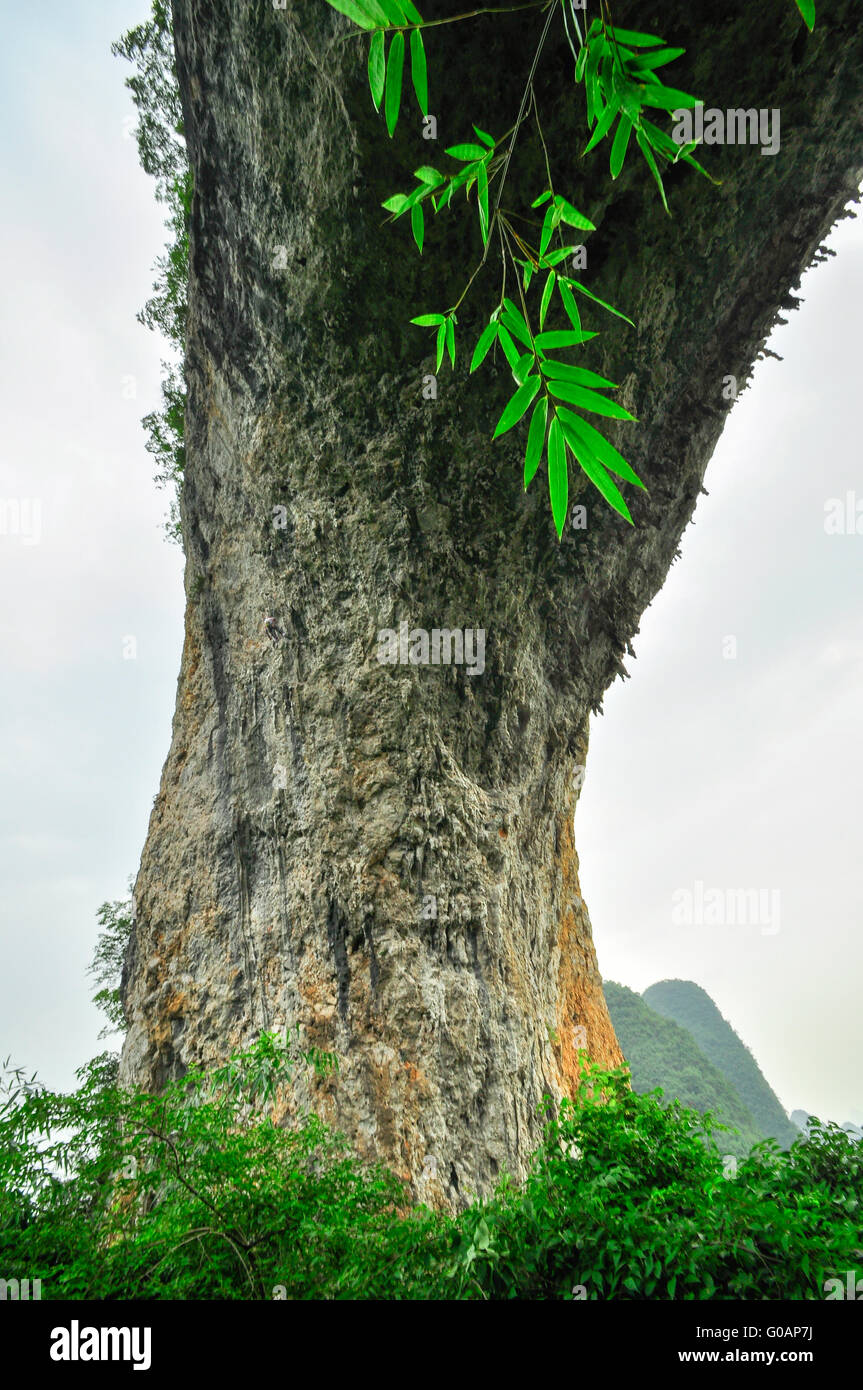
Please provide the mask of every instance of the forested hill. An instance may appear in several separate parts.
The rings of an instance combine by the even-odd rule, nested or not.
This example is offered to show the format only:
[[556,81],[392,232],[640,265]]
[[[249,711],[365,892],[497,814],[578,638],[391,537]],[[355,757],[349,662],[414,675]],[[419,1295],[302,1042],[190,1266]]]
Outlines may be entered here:
[[701,1050],[688,1030],[652,1009],[639,994],[624,986],[606,980],[604,984],[606,999],[616,1034],[631,1070],[633,1088],[640,1095],[661,1087],[666,1100],[677,1099],[703,1114],[709,1110],[717,1120],[733,1127],[737,1134],[726,1133],[717,1138],[722,1151],[743,1157],[753,1145],[764,1137],[733,1086]]
[[732,1086],[751,1115],[762,1136],[775,1138],[785,1148],[799,1136],[799,1130],[791,1121],[765,1078],[752,1054],[703,989],[692,981],[664,980],[649,987],[641,997],[652,1010],[686,1028],[708,1061],[720,1071]]

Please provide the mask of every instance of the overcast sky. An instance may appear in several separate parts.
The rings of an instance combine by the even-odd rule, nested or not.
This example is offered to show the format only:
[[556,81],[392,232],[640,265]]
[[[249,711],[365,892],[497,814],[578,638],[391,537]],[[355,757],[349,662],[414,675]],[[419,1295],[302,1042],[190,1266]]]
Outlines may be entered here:
[[[863,491],[859,435],[859,323],[863,317],[863,227],[847,220],[830,239],[838,257],[804,277],[804,306],[771,341],[785,361],[764,361],[732,412],[679,560],[643,622],[629,681],[614,684],[594,725],[586,782],[577,816],[577,843],[602,973],[639,990],[667,976],[701,983],[752,1050],[783,1103],[841,1121],[863,1118],[858,1058],[863,1054],[863,888],[860,881],[863,536],[825,534],[825,502]],[[0,1051],[60,1087],[103,1046],[85,972],[97,935],[95,911],[104,899],[121,897],[137,865],[169,738],[182,640],[182,555],[161,536],[167,499],[153,486],[139,418],[158,403],[159,343],[134,318],[150,291],[152,263],[164,244],[162,218],[128,132],[132,110],[110,42],[147,14],[146,0],[75,0],[66,6],[2,6],[5,47],[0,63],[7,211],[2,230],[5,306],[1,380],[0,500],[22,504],[20,533],[0,535],[0,652],[0,870],[3,886]],[[679,924],[674,911],[699,884],[728,904],[737,890],[763,890],[770,917],[745,924]]]

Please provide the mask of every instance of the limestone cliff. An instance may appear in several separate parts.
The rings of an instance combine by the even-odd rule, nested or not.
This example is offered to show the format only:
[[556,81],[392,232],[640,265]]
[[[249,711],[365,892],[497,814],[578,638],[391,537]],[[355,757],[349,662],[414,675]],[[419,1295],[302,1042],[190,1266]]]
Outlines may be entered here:
[[[512,382],[505,362],[469,380],[464,365],[496,294],[500,268],[491,264],[460,313],[462,361],[431,402],[421,396],[429,343],[409,316],[454,302],[479,249],[474,214],[437,219],[420,260],[403,225],[384,227],[379,203],[477,123],[499,135],[514,117],[531,57],[536,11],[436,29],[428,44],[437,147],[423,141],[415,107],[390,143],[367,97],[363,41],[322,0],[174,0],[175,41],[195,187],[191,247],[186,488],[187,620],[173,735],[135,889],[136,925],[123,978],[129,1030],[121,1075],[157,1086],[194,1059],[218,1058],[264,1029],[297,1021],[309,1039],[340,1054],[340,1070],[310,1098],[359,1145],[411,1178],[426,1201],[456,1202],[523,1166],[538,1136],[540,1100],[572,1090],[578,1028],[601,1063],[619,1061],[580,889],[572,822],[589,721],[674,557],[725,418],[724,377],[744,379],[800,273],[856,188],[863,162],[863,61],[856,0],[828,4],[809,39],[790,1],[613,5],[616,18],[688,48],[673,81],[719,106],[780,108],[783,146],[774,158],[747,146],[706,151],[720,190],[683,167],[670,176],[671,220],[637,157],[612,185],[603,152],[584,160],[583,96],[572,89],[572,57],[561,37],[551,43],[536,84],[547,142],[557,152],[556,182],[598,225],[588,244],[590,286],[631,313],[638,331],[605,317],[590,365],[623,384],[622,399],[641,419],[625,433],[627,454],[650,491],[634,498],[632,529],[585,488],[588,529],[554,537],[543,476],[523,495],[518,438],[489,439]],[[486,667],[381,665],[376,634],[406,621],[413,628],[484,629]],[[541,150],[528,138],[511,168],[507,199],[518,210],[543,186]],[[271,610],[287,635],[272,646],[262,626]]]

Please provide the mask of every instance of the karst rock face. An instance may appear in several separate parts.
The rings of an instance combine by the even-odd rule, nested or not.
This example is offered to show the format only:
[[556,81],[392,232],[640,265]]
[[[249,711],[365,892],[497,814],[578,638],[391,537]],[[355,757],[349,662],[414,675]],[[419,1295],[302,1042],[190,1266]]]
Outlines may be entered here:
[[[557,187],[596,223],[582,279],[633,317],[636,330],[596,310],[587,364],[622,384],[621,399],[640,419],[610,430],[650,490],[632,497],[633,527],[612,513],[586,483],[570,499],[587,507],[587,526],[554,536],[543,469],[524,494],[520,429],[492,444],[492,428],[514,384],[503,358],[468,376],[465,362],[499,294],[500,260],[493,255],[459,311],[458,369],[441,368],[431,400],[432,336],[408,319],[455,303],[481,253],[474,206],[459,199],[429,227],[421,259],[403,222],[388,226],[380,206],[422,163],[448,167],[444,146],[471,138],[471,121],[500,136],[514,121],[542,18],[535,10],[432,29],[427,40],[436,141],[428,141],[411,92],[392,143],[367,94],[366,41],[322,0],[174,0],[175,42],[195,185],[187,362],[186,631],[172,739],[135,889],[136,921],[123,978],[129,1028],[120,1076],[156,1087],[194,1061],[221,1059],[265,1030],[299,1024],[306,1039],[339,1055],[339,1072],[322,1080],[298,1079],[298,1099],[344,1130],[363,1154],[384,1159],[430,1203],[457,1203],[524,1169],[540,1132],[540,1103],[572,1093],[580,1037],[601,1064],[619,1063],[579,883],[573,824],[590,714],[617,673],[643,610],[660,588],[692,512],[728,408],[727,376],[743,383],[790,291],[855,190],[863,163],[863,67],[858,0],[821,5],[816,34],[808,38],[791,0],[613,5],[618,23],[657,33],[688,51],[667,79],[717,107],[780,110],[781,151],[718,146],[703,153],[721,188],[680,166],[669,176],[670,219],[635,148],[616,184],[608,177],[608,145],[587,157],[583,98],[559,24],[555,25],[535,85]],[[483,630],[484,663],[382,664],[378,633],[422,629]],[[508,177],[505,205],[521,214],[544,186],[542,150],[529,125]],[[262,624],[270,611],[286,635],[273,645]]]

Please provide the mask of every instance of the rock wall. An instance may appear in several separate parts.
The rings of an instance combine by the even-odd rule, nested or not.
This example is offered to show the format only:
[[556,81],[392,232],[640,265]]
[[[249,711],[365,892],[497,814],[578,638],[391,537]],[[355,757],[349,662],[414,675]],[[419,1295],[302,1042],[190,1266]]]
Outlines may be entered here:
[[[635,318],[637,331],[596,312],[590,365],[617,381],[640,422],[615,434],[650,491],[634,498],[632,529],[582,484],[589,525],[555,539],[543,473],[522,493],[519,430],[492,445],[491,429],[513,385],[504,361],[468,378],[464,363],[497,296],[500,270],[492,258],[459,314],[459,369],[440,373],[437,400],[422,399],[422,377],[434,370],[427,336],[408,324],[411,315],[454,303],[480,250],[474,208],[437,218],[420,259],[404,223],[386,227],[379,204],[477,124],[499,135],[515,118],[538,24],[532,11],[434,29],[427,44],[438,144],[423,141],[417,107],[407,103],[392,144],[368,101],[364,41],[321,0],[297,0],[281,11],[260,0],[174,0],[178,66],[195,178],[188,348],[187,471],[182,508],[188,560],[186,633],[172,739],[135,889],[136,923],[123,978],[129,1028],[121,1076],[157,1087],[193,1060],[220,1058],[264,1029],[299,1022],[309,1040],[340,1054],[339,1074],[299,1091],[367,1153],[388,1161],[427,1202],[458,1204],[508,1171],[520,1177],[539,1135],[539,1103],[572,1092],[579,1028],[597,1061],[619,1062],[579,883],[572,823],[589,722],[674,558],[724,421],[723,378],[745,379],[791,289],[860,181],[863,70],[856,4],[836,0],[808,39],[791,1],[613,6],[617,22],[660,33],[689,50],[670,80],[716,105],[780,108],[783,146],[774,158],[746,146],[707,150],[720,190],[683,167],[669,177],[670,219],[637,156],[612,186],[605,149],[583,161],[584,106],[561,35],[550,41],[535,87],[558,186],[595,221],[585,279]],[[377,632],[410,628],[484,630],[485,667],[380,664]],[[542,150],[528,133],[507,180],[507,205],[520,212],[543,186]],[[266,611],[276,614],[286,637],[273,646],[262,629]]]

